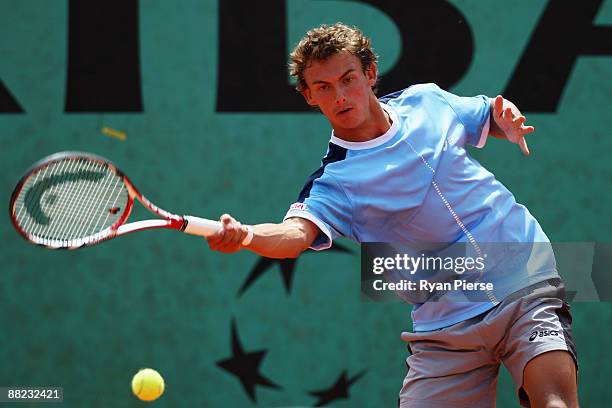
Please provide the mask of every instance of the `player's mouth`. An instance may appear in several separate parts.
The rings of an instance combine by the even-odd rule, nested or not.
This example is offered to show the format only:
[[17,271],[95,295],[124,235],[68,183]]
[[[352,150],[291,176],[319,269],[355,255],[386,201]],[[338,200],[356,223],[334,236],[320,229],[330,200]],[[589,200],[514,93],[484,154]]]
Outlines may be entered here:
[[341,110],[336,113],[336,115],[340,116],[349,112],[352,111],[353,108],[346,108],[342,110]]

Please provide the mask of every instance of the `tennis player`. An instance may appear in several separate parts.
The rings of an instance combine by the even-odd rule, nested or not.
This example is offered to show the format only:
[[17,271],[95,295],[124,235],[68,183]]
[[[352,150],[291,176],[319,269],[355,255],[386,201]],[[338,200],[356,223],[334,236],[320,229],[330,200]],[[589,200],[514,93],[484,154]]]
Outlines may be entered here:
[[[223,228],[207,240],[212,249],[228,253],[238,251],[250,227],[255,236],[247,248],[267,258],[294,258],[307,249],[322,250],[330,247],[334,238],[343,236],[358,242],[464,242],[475,247],[493,242],[525,244],[550,242],[537,221],[489,171],[469,155],[466,145],[483,148],[489,135],[517,144],[526,156],[530,153],[524,136],[534,131],[514,104],[502,97],[458,97],[432,84],[418,84],[377,99],[374,93],[377,82],[377,59],[367,38],[358,29],[339,23],[310,30],[291,53],[291,74],[297,78],[297,87],[309,105],[318,108],[328,120],[333,130],[321,167],[310,176],[281,224],[268,223],[247,227],[226,214],[221,217]],[[401,333],[409,345],[408,371],[399,395],[399,406],[415,408],[494,407],[499,366],[503,362],[513,378],[520,403],[526,407],[577,407],[577,359],[571,332],[569,306],[563,300],[563,288],[552,255],[527,256],[523,262],[512,253],[501,267],[504,273],[491,276],[496,287],[485,302],[446,302],[442,300],[414,304],[412,313],[413,331]]]

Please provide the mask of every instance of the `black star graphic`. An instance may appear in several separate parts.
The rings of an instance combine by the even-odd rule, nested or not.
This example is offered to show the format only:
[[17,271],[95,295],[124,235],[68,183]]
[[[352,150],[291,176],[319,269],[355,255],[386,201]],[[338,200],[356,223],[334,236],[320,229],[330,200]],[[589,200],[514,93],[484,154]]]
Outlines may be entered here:
[[345,370],[339,376],[334,385],[327,389],[311,391],[308,393],[315,397],[320,398],[314,406],[323,406],[337,399],[345,399],[349,398],[349,387],[361,378],[365,374],[365,370],[347,380],[347,371]]
[[276,259],[264,257],[260,257],[257,263],[251,270],[248,276],[241,287],[237,295],[240,296],[258,279],[262,276],[264,272],[271,268],[276,264],[280,266],[283,282],[287,293],[289,293],[292,285],[293,275],[295,271],[295,267],[297,262],[297,258],[293,259]]
[[238,377],[244,389],[252,401],[256,403],[255,386],[258,385],[276,389],[283,388],[259,374],[259,367],[263,358],[266,354],[268,350],[260,350],[248,353],[243,350],[237,331],[235,322],[232,318],[232,357],[216,362],[218,366]]
[[[240,296],[258,279],[268,270],[272,268],[276,263],[280,266],[283,282],[287,293],[290,293],[294,274],[297,262],[297,259],[279,259],[260,257],[258,261],[251,270],[248,276],[239,290],[238,296]],[[352,251],[342,245],[335,244],[327,251],[333,251],[347,253],[352,253]],[[312,253],[313,251],[309,250],[304,253]]]

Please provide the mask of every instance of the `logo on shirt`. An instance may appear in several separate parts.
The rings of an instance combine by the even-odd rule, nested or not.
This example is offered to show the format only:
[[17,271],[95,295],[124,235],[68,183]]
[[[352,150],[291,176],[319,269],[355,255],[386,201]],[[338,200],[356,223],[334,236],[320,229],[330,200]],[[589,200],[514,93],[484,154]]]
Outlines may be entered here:
[[533,331],[530,336],[529,339],[530,342],[535,340],[538,337],[559,336],[559,332],[554,330],[544,330],[540,331]]
[[299,203],[295,203],[290,206],[290,210],[306,210],[307,207],[306,204],[297,202]]

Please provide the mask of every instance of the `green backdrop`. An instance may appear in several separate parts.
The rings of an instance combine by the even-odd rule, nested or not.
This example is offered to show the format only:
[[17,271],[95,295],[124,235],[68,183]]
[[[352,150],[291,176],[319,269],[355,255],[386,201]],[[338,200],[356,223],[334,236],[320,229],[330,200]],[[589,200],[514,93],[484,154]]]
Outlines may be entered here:
[[[15,233],[7,215],[1,218],[0,317],[0,386],[62,386],[65,406],[142,406],[130,393],[130,378],[140,367],[155,367],[166,379],[166,392],[155,406],[313,406],[319,399],[307,392],[330,388],[345,373],[351,383],[347,399],[335,399],[334,406],[394,406],[405,372],[406,348],[398,334],[411,327],[409,306],[399,302],[373,303],[360,300],[359,247],[343,239],[338,242],[350,250],[303,255],[295,266],[290,291],[285,290],[279,265],[272,265],[240,297],[237,292],[260,258],[246,251],[231,256],[210,252],[202,239],[170,231],[146,231],[79,251],[49,251],[29,245]],[[110,112],[70,114],[64,112],[67,54],[67,3],[63,1],[5,1],[0,2],[0,79],[24,109],[24,114],[0,114],[0,190],[6,206],[15,182],[31,163],[50,153],[65,150],[91,151],[114,160],[152,201],[172,211],[214,217],[226,211],[249,223],[280,221],[308,174],[318,167],[329,136],[329,124],[317,113],[216,113],[217,1],[140,1],[140,56],[144,112],[124,114]],[[516,146],[494,140],[473,154],[515,193],[518,201],[527,205],[553,241],[609,241],[612,173],[609,156],[612,142],[608,121],[612,106],[612,57],[578,57],[556,113],[527,115],[538,130],[528,141],[533,155],[525,159]],[[464,14],[474,32],[474,57],[468,72],[450,91],[465,95],[500,93],[504,89],[547,2],[528,0],[506,3],[465,0],[451,2]],[[357,2],[292,0],[287,2],[287,32],[289,47],[311,26],[340,20],[360,26],[374,41],[384,75],[401,53],[400,35],[390,19],[377,9]],[[612,307],[609,303],[573,303],[574,329],[579,352],[581,404],[587,408],[609,405],[610,354]],[[232,356],[232,321],[245,354],[265,350],[258,372],[282,388],[256,387],[256,402],[251,401],[237,378],[216,364]],[[502,369],[498,402],[499,407],[518,407],[509,375]],[[612,1],[605,1],[594,23],[612,25]],[[125,142],[100,132],[104,125],[127,133]]]

